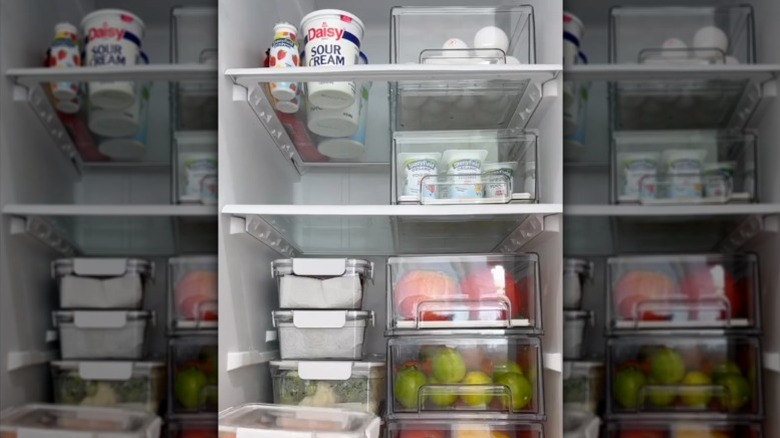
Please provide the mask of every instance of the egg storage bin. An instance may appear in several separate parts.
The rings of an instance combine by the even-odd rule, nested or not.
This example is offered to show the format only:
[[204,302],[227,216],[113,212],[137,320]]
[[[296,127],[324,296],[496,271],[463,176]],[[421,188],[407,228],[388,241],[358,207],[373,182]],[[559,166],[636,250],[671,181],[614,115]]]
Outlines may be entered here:
[[563,360],[563,402],[565,409],[574,409],[584,411],[598,416],[603,412],[605,397],[605,367],[602,361],[579,361]]
[[329,310],[280,310],[272,312],[273,321],[278,333],[281,359],[325,359],[360,360],[363,356],[363,348],[365,331],[367,327],[373,327],[375,321],[373,312],[367,311]]
[[0,435],[10,438],[41,437],[96,438],[151,438],[159,436],[162,422],[160,418],[150,413],[141,410],[114,408],[45,404],[30,404],[3,410],[0,414]]
[[238,438],[250,436],[265,436],[277,438],[315,438],[319,437],[348,438],[379,438],[381,422],[380,418],[372,414],[342,409],[262,404],[246,404],[224,410],[219,413],[219,438]]
[[216,330],[218,322],[218,265],[216,256],[187,256],[169,259],[169,289],[168,296],[169,330],[173,332],[192,330]]
[[197,418],[177,419],[169,419],[167,423],[167,438],[218,438],[218,431],[217,414],[213,413],[213,418],[203,418],[199,415]]
[[607,411],[609,418],[620,418],[635,419],[638,413],[647,418],[667,419],[672,417],[705,419],[724,415],[745,420],[760,420],[763,412],[761,348],[758,338],[716,335],[706,336],[692,334],[688,336],[641,336],[613,338],[608,340],[607,351]]
[[218,360],[217,347],[217,336],[200,334],[173,338],[169,339],[168,364],[168,413],[180,414],[216,413],[218,400],[217,369]]
[[539,193],[536,176],[538,139],[535,134],[506,130],[477,130],[473,131],[414,131],[393,133],[391,181],[392,199],[399,204],[500,204],[513,202],[530,203],[539,201]]
[[694,438],[698,437],[719,438],[762,438],[763,434],[761,423],[753,423],[723,420],[688,421],[684,420],[676,421],[639,421],[635,418],[625,422],[608,422],[606,428],[606,438],[642,437],[665,438]]
[[[631,131],[613,132],[612,139],[611,181],[613,202],[621,204],[664,205],[678,205],[744,203],[757,202],[756,182],[757,138],[754,134],[730,131],[694,130],[690,131]],[[674,110],[665,107],[658,113],[665,113]]]
[[62,359],[141,359],[145,351],[145,335],[147,324],[154,323],[154,314],[149,311],[53,311],[53,323],[59,330],[60,347]]
[[387,423],[387,429],[386,438],[424,437],[437,438],[544,438],[543,425],[539,423],[493,420],[486,421],[472,420],[458,420],[454,419],[444,420],[412,419],[392,420]]
[[381,416],[384,407],[386,387],[386,365],[384,361],[379,362],[367,361],[357,362],[335,361],[271,361],[270,367],[275,404],[339,408],[369,412]]
[[121,258],[70,258],[56,260],[51,264],[52,277],[58,282],[60,309],[139,309],[143,306],[143,297],[147,286],[154,278],[154,264],[148,260]]
[[564,310],[580,310],[585,282],[592,279],[594,269],[593,262],[580,259],[569,258],[564,260],[563,277],[563,304]]
[[289,259],[277,259],[271,263],[272,277],[276,278],[279,291],[279,306],[284,309],[361,309],[364,290],[369,281],[373,281],[374,263],[365,260],[345,258],[293,258]]
[[210,186],[210,181],[216,178],[218,169],[217,150],[217,136],[216,131],[184,131],[174,133],[173,143],[175,150],[173,157],[175,161],[173,168],[175,173],[173,180],[173,198],[175,203],[200,204],[216,204],[216,187]]
[[761,327],[760,312],[760,293],[757,256],[753,254],[693,254],[689,255],[643,255],[614,257],[607,260],[608,277],[607,328],[610,332],[631,331],[690,329],[715,329],[757,333]]
[[388,417],[403,419],[415,414],[430,418],[450,419],[456,413],[458,418],[471,419],[507,419],[533,421],[544,421],[543,372],[540,339],[531,337],[498,335],[472,335],[444,336],[401,336],[388,339],[388,370],[390,377],[388,385]]
[[388,298],[387,332],[395,334],[410,334],[435,330],[477,330],[489,328],[499,328],[519,333],[537,334],[542,333],[540,293],[539,259],[537,254],[486,254],[482,255],[451,255],[390,257],[387,264]]
[[55,403],[70,405],[116,407],[144,410],[154,414],[159,412],[160,405],[165,395],[166,365],[161,362],[86,361],[55,361],[50,364],[52,373]]

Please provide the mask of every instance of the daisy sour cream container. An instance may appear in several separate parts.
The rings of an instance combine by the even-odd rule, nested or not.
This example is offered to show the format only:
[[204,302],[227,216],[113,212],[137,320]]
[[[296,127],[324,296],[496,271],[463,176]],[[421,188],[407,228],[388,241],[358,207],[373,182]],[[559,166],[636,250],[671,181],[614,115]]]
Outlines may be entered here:
[[[314,11],[303,18],[300,26],[304,41],[304,52],[302,57],[306,66],[342,66],[359,64],[361,42],[365,29],[361,20],[356,16],[348,12],[334,9]],[[353,80],[344,82],[307,82],[307,95],[310,103],[318,107],[326,109],[342,109],[352,106],[360,97],[360,91],[357,84]]]

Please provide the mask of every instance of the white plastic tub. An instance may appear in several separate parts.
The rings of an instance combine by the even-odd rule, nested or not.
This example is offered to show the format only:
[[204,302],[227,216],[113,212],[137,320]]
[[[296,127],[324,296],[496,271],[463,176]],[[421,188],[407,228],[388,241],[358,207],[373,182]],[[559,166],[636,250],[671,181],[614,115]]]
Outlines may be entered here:
[[280,355],[282,359],[331,359],[362,360],[365,328],[374,324],[374,313],[367,311],[286,310],[288,311],[273,311],[274,324],[278,329],[280,348]]
[[593,268],[592,263],[581,259],[566,259],[564,262],[564,268],[563,272],[564,276],[563,287],[563,308],[566,310],[579,310],[581,306],[584,282],[592,275]]
[[326,259],[294,258],[292,259],[279,259],[272,262],[272,276],[277,279],[279,294],[280,307],[284,309],[361,309],[363,292],[368,281],[373,279],[373,263],[365,260],[355,259]]
[[578,359],[582,357],[582,349],[584,333],[586,326],[592,322],[593,318],[592,312],[586,311],[564,311],[564,325],[563,348],[563,357],[569,359]]
[[60,308],[65,309],[138,309],[142,307],[144,292],[148,283],[154,276],[154,263],[141,259],[103,258],[72,258],[55,260],[52,264],[52,276],[59,282]]
[[38,438],[42,437],[71,438],[159,438],[162,422],[160,418],[147,412],[137,410],[44,404],[30,404],[5,410],[0,415],[0,436],[12,438]]
[[153,316],[150,311],[53,311],[53,317],[54,325],[59,328],[61,355],[63,359],[139,359],[143,357],[145,342],[145,330],[149,321]]

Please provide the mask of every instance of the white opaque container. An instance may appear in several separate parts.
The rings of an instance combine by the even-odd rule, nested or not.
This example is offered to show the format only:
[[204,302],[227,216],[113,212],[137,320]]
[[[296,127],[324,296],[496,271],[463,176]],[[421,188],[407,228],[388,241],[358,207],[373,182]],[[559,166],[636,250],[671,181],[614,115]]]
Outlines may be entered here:
[[368,282],[373,280],[373,263],[365,260],[337,258],[294,258],[290,259],[279,259],[272,262],[272,276],[277,279],[280,307],[284,309],[361,309],[364,288]]
[[274,324],[278,330],[280,349],[280,355],[282,359],[333,359],[356,360],[362,359],[365,329],[374,324],[374,313],[367,311],[353,311],[284,310],[273,312]]
[[54,324],[59,330],[61,355],[63,359],[139,359],[143,357],[145,342],[145,330],[153,315],[150,311],[53,311],[53,318]]
[[174,330],[181,329],[217,329],[218,305],[218,267],[217,256],[186,256],[169,259],[169,274],[170,283],[169,292],[169,308],[170,322],[169,327]]
[[586,311],[564,311],[563,357],[569,359],[577,359],[582,357],[582,350],[584,333],[586,326],[592,322],[593,316],[592,312]]
[[564,420],[563,425],[564,433],[563,438],[599,438],[599,430],[601,422],[598,416],[588,412],[584,411],[569,409],[565,409],[563,417]]
[[62,438],[159,438],[162,422],[160,418],[148,412],[115,408],[72,406],[49,404],[29,404],[23,406],[10,408],[0,413],[0,436],[18,438],[39,438],[43,437]]
[[59,283],[60,309],[138,309],[142,307],[144,292],[148,284],[154,277],[154,263],[142,259],[110,258],[72,258],[55,260],[52,264],[52,275]]
[[592,276],[592,263],[579,259],[564,259],[563,298],[563,306],[565,310],[579,310],[581,306],[583,287],[584,281]]

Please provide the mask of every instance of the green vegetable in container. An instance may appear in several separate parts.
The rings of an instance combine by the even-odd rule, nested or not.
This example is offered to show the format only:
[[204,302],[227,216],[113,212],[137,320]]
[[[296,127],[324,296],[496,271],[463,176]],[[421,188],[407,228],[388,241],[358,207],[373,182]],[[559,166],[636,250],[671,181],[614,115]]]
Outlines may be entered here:
[[67,404],[78,404],[88,397],[94,396],[97,391],[97,383],[90,381],[84,381],[77,372],[71,372],[59,377],[59,383],[56,389],[57,393],[57,398],[60,403]]
[[317,389],[316,383],[308,380],[301,379],[296,371],[290,371],[280,377],[280,383],[279,394],[282,404],[297,404],[302,401],[305,397],[313,395]]
[[138,377],[118,382],[114,384],[114,388],[117,393],[120,400],[124,403],[143,403],[147,402],[151,395],[147,377]]
[[365,402],[367,401],[369,392],[367,379],[361,378],[354,378],[336,383],[333,386],[334,391],[341,403],[354,403]]

